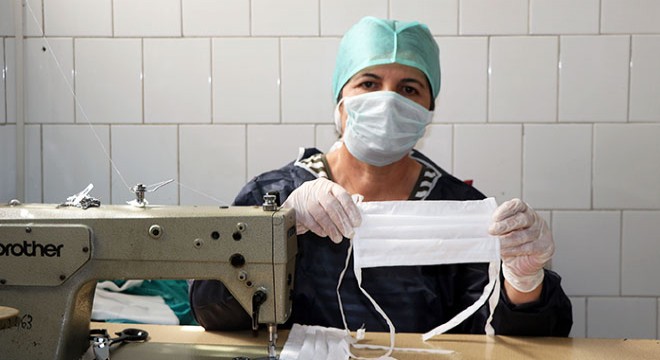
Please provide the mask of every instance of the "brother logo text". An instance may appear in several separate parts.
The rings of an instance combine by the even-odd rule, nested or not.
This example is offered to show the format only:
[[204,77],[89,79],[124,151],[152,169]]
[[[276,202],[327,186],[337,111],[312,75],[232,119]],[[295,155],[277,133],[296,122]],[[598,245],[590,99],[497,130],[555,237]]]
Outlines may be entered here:
[[54,245],[56,244],[40,244],[34,241],[30,242],[24,240],[23,243],[10,243],[6,244],[0,243],[0,256],[10,256],[21,257],[19,256],[34,257],[38,256],[45,257],[60,257],[61,250],[64,246],[64,244]]

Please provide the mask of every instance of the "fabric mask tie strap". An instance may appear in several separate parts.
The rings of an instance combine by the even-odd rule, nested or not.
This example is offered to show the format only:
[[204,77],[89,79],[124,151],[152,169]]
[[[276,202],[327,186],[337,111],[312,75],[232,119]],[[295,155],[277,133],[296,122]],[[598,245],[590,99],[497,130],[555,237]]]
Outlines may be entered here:
[[[436,335],[441,334],[455,327],[477,311],[489,300],[490,313],[485,325],[485,332],[490,335],[495,334],[491,324],[493,314],[499,299],[500,247],[498,238],[488,235],[486,230],[490,221],[490,217],[497,205],[493,198],[477,201],[438,201],[417,203],[411,202],[387,202],[365,203],[360,207],[363,212],[363,224],[361,228],[356,229],[356,235],[349,246],[354,255],[354,267],[355,275],[361,290],[388,324],[392,333],[393,326],[378,304],[361,286],[362,277],[361,269],[367,267],[448,264],[455,263],[488,262],[488,282],[485,286],[483,292],[476,301],[449,321],[424,334],[423,340],[427,340]],[[387,247],[391,251],[383,251],[383,247]]]

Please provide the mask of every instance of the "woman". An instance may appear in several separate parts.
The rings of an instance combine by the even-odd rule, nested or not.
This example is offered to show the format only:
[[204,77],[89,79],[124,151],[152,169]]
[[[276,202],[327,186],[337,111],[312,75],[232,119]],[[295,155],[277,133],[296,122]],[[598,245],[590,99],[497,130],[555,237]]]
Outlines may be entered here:
[[[298,246],[292,316],[289,322],[343,328],[336,292],[337,281],[344,264],[349,241],[361,220],[359,211],[351,199],[351,194],[363,195],[365,201],[404,200],[476,200],[485,198],[483,193],[453,177],[413,148],[432,119],[432,111],[440,86],[439,49],[427,27],[416,22],[403,22],[366,17],[352,27],[341,41],[333,80],[334,96],[338,103],[335,112],[335,123],[341,139],[326,155],[315,149],[305,149],[296,161],[276,170],[259,175],[248,183],[236,198],[235,205],[257,205],[268,191],[278,191],[285,207],[296,209]],[[560,277],[542,267],[552,256],[554,245],[546,224],[537,213],[519,199],[503,203],[495,212],[490,232],[501,239],[504,278],[500,303],[495,311],[492,324],[497,334],[556,336],[568,336],[572,322],[570,302],[560,287]],[[477,299],[488,279],[486,264],[457,264],[439,266],[395,267],[364,269],[364,287],[384,310],[400,332],[425,332],[448,320]],[[195,281],[191,289],[191,302],[198,322],[208,329],[232,329],[249,327],[249,317],[218,281]],[[341,293],[349,328],[356,329],[363,325],[370,331],[387,331],[387,325],[359,290],[354,275],[347,271]],[[489,310],[485,307],[452,330],[464,333],[482,333]]]

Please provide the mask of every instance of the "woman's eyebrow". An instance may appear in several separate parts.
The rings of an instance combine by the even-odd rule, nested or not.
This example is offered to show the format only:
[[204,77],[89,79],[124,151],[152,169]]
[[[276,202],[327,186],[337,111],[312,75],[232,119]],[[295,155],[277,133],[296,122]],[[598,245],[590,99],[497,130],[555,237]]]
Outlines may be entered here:
[[379,80],[382,79],[381,77],[373,73],[370,73],[366,72],[368,73],[363,73],[359,74],[354,78],[358,79],[356,78],[366,77],[375,79]]
[[[376,74],[368,72],[364,72],[366,73],[361,73],[356,75],[352,80],[356,80],[360,79],[364,77],[373,79],[378,80],[382,80],[382,77]],[[418,84],[422,88],[426,90],[427,86],[425,82],[415,78],[405,78],[400,80],[400,83],[413,83]]]
[[422,88],[426,88],[426,84],[423,82],[417,79],[413,78],[405,78],[401,80],[401,83],[415,83],[422,87]]

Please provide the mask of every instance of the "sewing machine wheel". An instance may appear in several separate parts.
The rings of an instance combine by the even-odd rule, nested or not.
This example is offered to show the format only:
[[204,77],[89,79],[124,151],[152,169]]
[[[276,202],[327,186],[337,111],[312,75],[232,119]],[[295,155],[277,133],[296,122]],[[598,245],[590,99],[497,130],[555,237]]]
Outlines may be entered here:
[[10,307],[0,306],[0,330],[13,327],[18,325],[19,319],[18,314],[19,316],[19,311],[16,309]]

